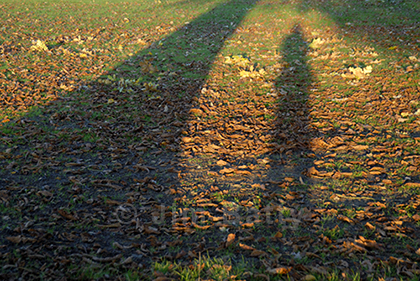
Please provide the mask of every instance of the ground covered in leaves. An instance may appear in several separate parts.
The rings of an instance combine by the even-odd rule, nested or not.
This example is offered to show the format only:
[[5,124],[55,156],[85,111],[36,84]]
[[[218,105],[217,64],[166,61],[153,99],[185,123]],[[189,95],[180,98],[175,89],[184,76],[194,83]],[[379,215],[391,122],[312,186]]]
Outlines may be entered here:
[[420,276],[420,54],[420,4],[413,0],[357,0],[291,1],[272,0],[144,1],[11,1],[0,4],[3,25],[0,31],[0,231],[0,279],[7,280],[414,280]]

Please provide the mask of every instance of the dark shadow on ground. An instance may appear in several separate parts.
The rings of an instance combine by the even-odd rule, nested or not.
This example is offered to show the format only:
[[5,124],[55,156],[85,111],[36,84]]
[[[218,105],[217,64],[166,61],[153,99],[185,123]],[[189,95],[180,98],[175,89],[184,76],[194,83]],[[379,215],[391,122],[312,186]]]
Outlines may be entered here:
[[[282,57],[281,63],[284,64],[284,69],[279,77],[276,79],[275,84],[279,97],[278,114],[279,129],[277,138],[287,140],[285,143],[299,150],[303,150],[307,149],[312,136],[309,126],[309,119],[308,96],[309,88],[313,81],[311,71],[307,61],[308,61],[307,53],[309,49],[308,45],[304,38],[300,25],[296,25],[282,43],[280,50]],[[285,139],[283,134],[287,134]]]
[[310,109],[308,103],[309,90],[313,80],[310,67],[308,61],[307,53],[309,49],[308,44],[304,39],[302,30],[299,24],[292,29],[290,33],[284,40],[280,46],[279,53],[283,56],[279,63],[283,65],[283,70],[275,81],[276,92],[278,96],[277,111],[276,129],[274,142],[277,142],[278,146],[273,149],[272,157],[279,159],[280,166],[284,168],[281,174],[275,169],[269,172],[270,177],[274,179],[276,174],[297,179],[303,177],[302,173],[307,167],[311,165],[311,159],[307,159],[306,155],[310,152],[310,143],[312,139],[317,136],[316,132],[310,127]]
[[[153,235],[161,234],[170,240],[171,225],[160,225],[157,229],[155,217],[169,212],[163,209],[172,205],[176,194],[177,174],[177,155],[180,151],[179,142],[189,117],[207,77],[211,71],[212,64],[222,47],[257,1],[253,0],[233,0],[222,4],[200,16],[165,38],[136,54],[96,81],[82,87],[76,94],[61,100],[38,116],[23,118],[18,130],[16,154],[28,155],[19,163],[12,162],[1,176],[1,183],[8,190],[6,195],[14,199],[9,203],[16,206],[16,217],[12,216],[0,239],[5,245],[1,250],[10,264],[20,258],[9,254],[20,246],[4,238],[18,235],[13,231],[20,225],[19,231],[26,236],[39,237],[23,252],[23,259],[30,256],[29,252],[49,252],[54,256],[72,257],[70,262],[78,265],[82,257],[80,249],[86,254],[90,254],[91,242],[96,241],[102,257],[119,256],[108,260],[122,259],[120,255],[131,257],[136,265],[140,263],[147,266],[160,255],[168,252]],[[29,186],[40,196],[32,199],[42,199],[43,194],[53,201],[40,208],[22,193],[21,186]],[[35,265],[27,265],[35,270],[24,273],[27,279],[36,278],[39,268]],[[44,270],[47,277],[57,270],[51,263]],[[42,229],[50,224],[54,226],[53,231],[47,233]],[[37,232],[28,233],[28,227],[40,228]],[[73,274],[80,275],[80,268],[73,268]],[[24,226],[24,222],[30,220],[32,224]],[[66,266],[66,261],[55,266]],[[62,273],[69,276],[66,268]],[[167,223],[173,223],[170,216]],[[46,242],[49,250],[43,248]],[[191,254],[188,259],[195,258]]]

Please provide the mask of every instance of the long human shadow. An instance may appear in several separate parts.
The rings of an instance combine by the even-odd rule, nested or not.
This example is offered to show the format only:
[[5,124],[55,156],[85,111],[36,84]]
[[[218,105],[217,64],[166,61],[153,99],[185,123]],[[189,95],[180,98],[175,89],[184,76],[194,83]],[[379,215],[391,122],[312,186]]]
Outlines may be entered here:
[[[184,151],[180,144],[182,139],[191,134],[196,128],[189,126],[189,121],[198,111],[201,92],[211,72],[212,65],[227,39],[232,35],[247,13],[258,2],[254,0],[232,0],[221,4],[182,27],[173,33],[139,52],[91,85],[93,99],[99,100],[101,104],[107,103],[114,107],[120,107],[118,116],[113,124],[97,122],[94,129],[101,139],[111,139],[110,145],[114,146],[117,141],[119,147],[128,147],[131,155],[123,158],[125,174],[123,177],[125,181],[132,182],[134,178],[142,191],[141,198],[146,198],[153,207],[151,211],[134,203],[136,209],[136,226],[140,229],[151,227],[157,223],[171,229],[174,217],[164,217],[165,209],[175,205],[182,200],[182,193],[180,176],[185,158],[181,155]],[[126,132],[117,136],[111,131],[118,126],[118,132]],[[159,196],[162,191],[174,196]],[[119,209],[124,211],[131,212],[127,209]]]
[[311,129],[310,124],[310,109],[308,104],[309,88],[313,80],[310,67],[308,61],[307,53],[309,49],[307,42],[304,40],[301,27],[298,23],[292,29],[290,33],[282,42],[278,51],[282,56],[280,63],[284,68],[274,82],[275,89],[278,96],[277,107],[276,130],[274,137],[273,142],[278,144],[271,151],[272,157],[280,161],[277,169],[273,169],[268,172],[268,178],[272,181],[281,181],[285,177],[289,177],[297,179],[301,178],[304,171],[310,163],[305,163],[308,161],[304,156],[309,152],[311,139],[316,137],[316,132]]
[[322,1],[303,0],[300,4],[300,8],[304,11],[308,12],[312,9],[316,9],[327,15],[341,28],[346,32],[346,37],[352,37],[358,41],[369,42],[385,48],[396,46],[400,49],[413,50],[418,50],[418,44],[413,39],[419,28],[419,21],[420,7],[413,7],[409,2],[401,0],[395,0],[380,1],[376,0],[366,1],[363,4],[363,9],[359,9],[361,2],[356,0],[351,0],[344,2],[338,3],[339,1],[330,0]]
[[309,87],[313,81],[308,61],[307,52],[309,49],[308,45],[304,39],[301,26],[296,24],[291,31],[291,34],[286,37],[283,42],[280,49],[283,56],[283,60],[284,68],[281,74],[275,81],[275,86],[280,96],[278,107],[278,125],[280,129],[278,137],[280,139],[284,137],[283,134],[287,134],[287,143],[294,148],[299,149],[307,149],[311,136],[308,125],[309,121],[308,97]]

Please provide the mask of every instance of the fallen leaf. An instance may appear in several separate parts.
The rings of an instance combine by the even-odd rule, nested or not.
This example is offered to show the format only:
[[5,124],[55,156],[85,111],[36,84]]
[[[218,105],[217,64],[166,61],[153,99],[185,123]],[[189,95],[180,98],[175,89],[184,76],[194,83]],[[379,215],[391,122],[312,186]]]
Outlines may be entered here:
[[226,243],[226,247],[229,247],[234,242],[235,238],[235,234],[232,233],[228,235]]
[[64,218],[75,221],[76,220],[77,220],[73,215],[62,209],[59,209],[58,212],[61,216],[62,215]]
[[346,222],[352,225],[356,224],[355,223],[353,220],[345,216],[341,215],[337,216],[337,218],[338,220]]
[[22,240],[21,236],[14,236],[10,237],[7,237],[5,238],[13,243],[17,244],[21,242]]
[[255,249],[255,250],[252,251],[250,255],[251,256],[256,257],[267,256],[268,254],[264,251]]
[[303,279],[305,281],[315,281],[316,279],[316,277],[312,275],[305,275]]
[[321,38],[316,38],[312,40],[312,41],[309,45],[310,48],[315,49],[319,49],[324,43],[325,45],[326,40],[325,40]]
[[218,172],[221,174],[229,174],[235,172],[235,169],[231,168],[225,168],[221,170]]
[[274,235],[274,238],[279,239],[283,237],[283,233],[279,231]]
[[48,51],[48,47],[46,45],[44,41],[40,40],[35,40],[37,41],[33,41],[33,45],[29,48],[33,51],[37,51],[40,52],[44,51]]
[[224,166],[228,164],[227,162],[222,160],[219,160],[215,163],[220,166]]
[[420,183],[408,182],[410,183],[405,183],[405,185],[404,183],[405,187],[409,188],[413,188],[414,189],[420,188]]
[[370,224],[368,221],[365,225],[366,228],[370,230],[374,230],[377,228],[371,224]]
[[239,247],[243,249],[244,250],[252,250],[250,251],[256,250],[254,248],[245,244],[239,243]]
[[278,267],[276,268],[268,269],[267,272],[274,275],[281,275],[288,274],[292,269],[292,267]]

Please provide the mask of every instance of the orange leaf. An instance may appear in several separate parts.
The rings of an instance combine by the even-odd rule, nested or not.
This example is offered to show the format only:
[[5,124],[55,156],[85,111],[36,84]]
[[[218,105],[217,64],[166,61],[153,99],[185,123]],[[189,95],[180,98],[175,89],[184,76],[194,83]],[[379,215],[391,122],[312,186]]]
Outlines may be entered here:
[[420,188],[420,183],[419,183],[409,182],[411,183],[407,183],[406,182],[405,187],[410,188]]
[[267,271],[271,274],[275,274],[279,275],[288,274],[292,269],[292,267],[277,267],[279,268],[268,269]]
[[225,168],[221,170],[218,172],[221,174],[229,174],[235,172],[235,169],[231,168]]
[[220,166],[224,166],[228,164],[227,162],[222,160],[219,160],[215,163]]
[[241,243],[239,243],[240,248],[242,248],[244,250],[256,250],[252,247]]
[[241,226],[245,228],[250,228],[254,226],[254,223],[242,223]]
[[234,242],[235,238],[235,234],[232,233],[228,235],[226,243],[226,247],[228,247]]
[[368,222],[365,224],[365,227],[369,229],[370,230],[375,230],[376,228],[376,227]]
[[354,221],[347,217],[342,215],[339,215],[337,218],[337,219],[342,221],[347,222],[352,225],[356,224],[355,223]]
[[274,237],[279,239],[283,237],[282,231],[281,233],[280,231],[278,232],[274,235]]

